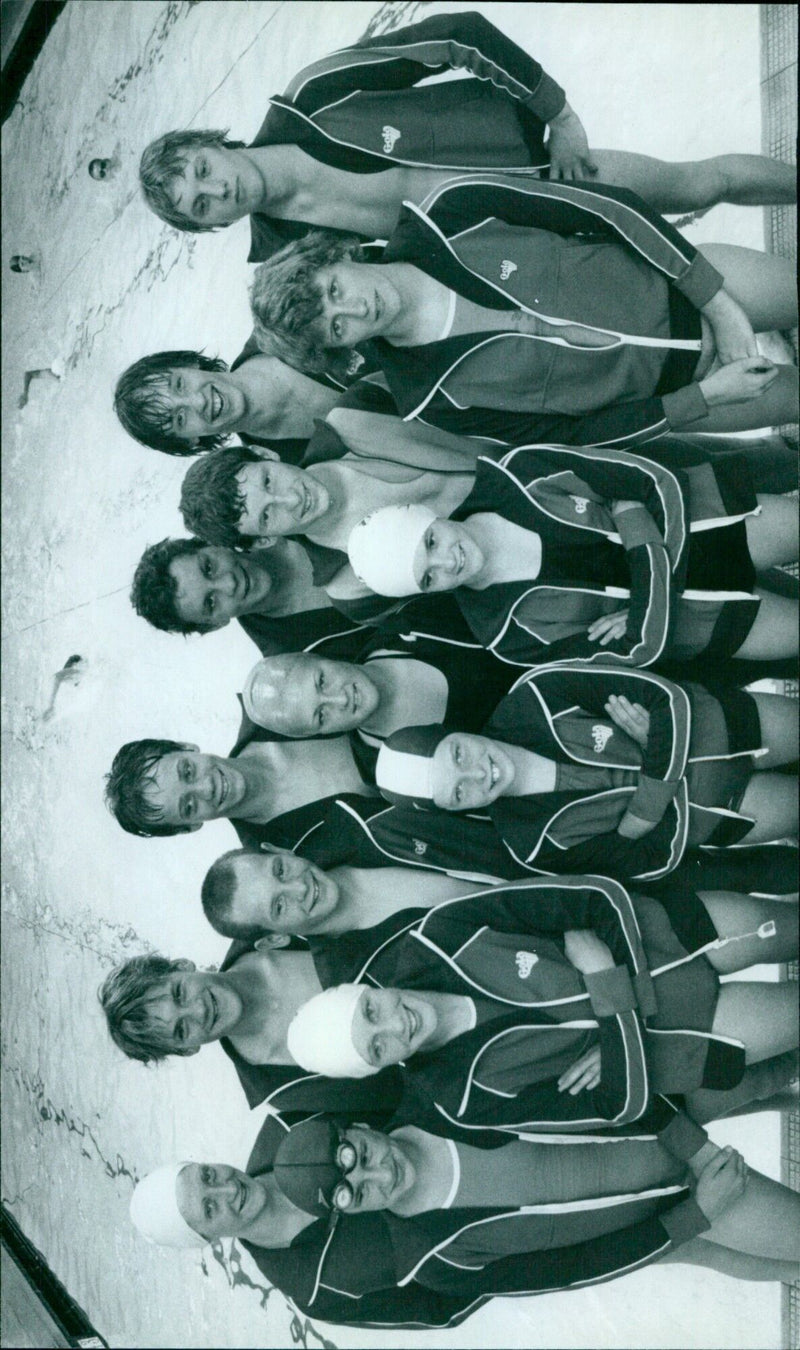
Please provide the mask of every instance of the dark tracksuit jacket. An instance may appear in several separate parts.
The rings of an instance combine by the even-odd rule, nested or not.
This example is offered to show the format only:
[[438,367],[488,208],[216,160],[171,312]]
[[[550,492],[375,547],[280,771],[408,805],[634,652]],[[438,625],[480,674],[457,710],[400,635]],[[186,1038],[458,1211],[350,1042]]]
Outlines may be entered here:
[[[746,462],[734,455],[711,461],[690,446],[661,451],[657,459],[615,448],[523,447],[478,458],[474,490],[452,517],[461,521],[478,512],[491,512],[541,536],[543,565],[537,578],[493,584],[481,590],[460,587],[453,593],[475,636],[501,659],[526,667],[570,661],[648,665],[661,660],[682,661],[701,653],[709,660],[731,655],[742,644],[761,604],[754,592],[755,575],[748,549],[744,519],[758,509]],[[604,646],[590,641],[585,630],[596,619],[619,609],[628,609],[627,633]],[[613,499],[641,500],[642,508],[611,517]]]
[[[627,963],[641,1004],[648,1010],[653,1006],[646,958],[637,917],[627,893],[618,883],[599,878],[546,881],[529,877],[522,882],[520,895],[511,888],[491,889],[493,924],[511,931],[536,925],[541,911],[552,924],[567,911],[575,927],[581,921],[596,927],[620,963]],[[379,1129],[393,1117],[400,1103],[402,1079],[396,1066],[363,1080],[327,1079],[292,1065],[254,1065],[245,1060],[226,1037],[219,1043],[234,1065],[250,1107],[268,1100],[272,1111],[289,1124],[318,1111],[367,1113],[354,1118],[368,1120]],[[360,979],[363,966],[372,959],[393,962],[397,951],[422,951],[418,941],[407,936],[428,911],[405,910],[370,929],[335,938],[292,939],[293,948],[310,950],[322,987]],[[715,942],[717,935],[706,911],[693,892],[681,887],[660,898],[673,932],[684,951],[694,953]],[[221,966],[223,972],[254,947],[250,942],[234,941]],[[614,1047],[623,1034],[610,1025],[606,1038]],[[476,911],[460,908],[452,913],[470,920]],[[526,905],[532,912],[525,917]]]
[[[722,287],[723,277],[671,226],[628,190],[601,185],[587,186],[483,175],[481,179],[459,178],[431,192],[421,207],[407,201],[380,261],[410,263],[466,299],[509,316],[508,328],[452,336],[420,346],[393,346],[380,337],[371,343],[403,417],[422,419],[447,430],[495,438],[501,443],[634,444],[686,426],[700,431],[708,408],[692,376],[699,359],[700,309]],[[599,328],[616,339],[610,346],[587,347],[562,336],[521,333],[514,322],[519,312]]]
[[[251,146],[293,144],[321,163],[352,173],[379,173],[391,167],[444,168],[462,171],[496,168],[528,170],[548,163],[543,141],[546,124],[564,108],[565,94],[538,63],[478,13],[442,14],[333,53],[298,72],[282,96],[271,98],[270,109]],[[301,237],[311,226],[257,214],[251,216],[252,242],[248,262],[262,261],[293,238]],[[419,81],[451,69],[462,70],[476,78],[415,88]]]
[[[744,691],[728,687],[710,691],[695,683],[677,684],[646,670],[564,664],[524,674],[484,728],[485,735],[535,751],[563,766],[589,766],[609,770],[604,783],[569,783],[555,791],[516,797],[502,796],[488,806],[487,812],[517,863],[538,872],[572,872],[601,868],[621,878],[656,880],[674,870],[684,855],[690,828],[700,813],[717,827],[705,838],[716,846],[737,842],[753,823],[727,802],[693,802],[690,787],[695,763],[738,761],[760,749],[760,723],[753,698]],[[604,706],[611,695],[623,695],[647,708],[651,718],[648,742],[645,750],[610,720]],[[657,824],[640,839],[622,838],[616,828],[626,810]]]

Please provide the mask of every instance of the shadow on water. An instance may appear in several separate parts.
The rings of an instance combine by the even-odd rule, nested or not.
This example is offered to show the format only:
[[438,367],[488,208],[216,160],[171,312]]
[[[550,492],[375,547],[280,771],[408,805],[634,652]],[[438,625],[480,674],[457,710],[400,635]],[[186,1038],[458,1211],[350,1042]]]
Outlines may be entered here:
[[[64,1108],[60,1108],[46,1095],[44,1082],[38,1074],[30,1075],[21,1066],[10,1064],[4,1056],[4,1069],[27,1095],[39,1120],[49,1124],[65,1126],[68,1133],[73,1134],[79,1139],[82,1155],[88,1159],[100,1161],[107,1176],[111,1179],[127,1177],[134,1185],[139,1179],[136,1169],[127,1164],[119,1153],[115,1155],[113,1161],[105,1156],[90,1125]],[[4,1199],[4,1203],[9,1204],[9,1200]]]
[[[274,1287],[254,1279],[242,1268],[242,1255],[235,1242],[231,1243],[230,1255],[226,1257],[222,1243],[218,1241],[212,1244],[211,1253],[214,1259],[223,1270],[231,1288],[243,1288],[252,1289],[259,1298],[261,1309],[266,1308],[270,1296],[277,1291]],[[314,1337],[310,1347],[318,1345],[327,1350],[337,1350],[335,1343],[322,1336],[313,1326],[308,1318],[301,1319],[287,1302],[286,1308],[292,1315],[290,1330],[293,1344],[299,1344],[309,1350],[308,1336]],[[201,1270],[208,1277],[210,1272],[204,1257],[201,1261]]]

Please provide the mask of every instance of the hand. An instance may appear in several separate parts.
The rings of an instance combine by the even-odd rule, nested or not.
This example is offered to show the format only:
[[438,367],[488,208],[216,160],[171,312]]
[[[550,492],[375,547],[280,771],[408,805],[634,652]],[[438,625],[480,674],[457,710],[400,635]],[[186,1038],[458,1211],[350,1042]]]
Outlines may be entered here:
[[748,1175],[747,1165],[741,1155],[733,1148],[729,1147],[720,1151],[704,1167],[697,1181],[695,1192],[695,1200],[705,1216],[711,1223],[744,1193]]
[[557,1084],[559,1092],[568,1090],[573,1096],[583,1090],[592,1090],[598,1086],[601,1080],[601,1055],[599,1047],[594,1047],[577,1059],[574,1064],[561,1075]]
[[623,696],[611,695],[604,708],[612,721],[624,731],[644,749],[647,748],[650,724],[650,716],[646,709],[637,703],[632,703]]
[[755,335],[748,316],[739,304],[723,288],[703,307],[703,311],[712,329],[717,357],[723,366],[743,358],[759,356]]
[[605,645],[625,635],[627,628],[628,611],[622,610],[602,617],[596,620],[588,627],[587,636],[590,641],[600,641],[600,645]]
[[634,840],[644,837],[655,828],[658,822],[643,819],[637,816],[628,809],[621,819],[617,828],[617,832],[621,837]]
[[566,102],[560,113],[550,121],[547,145],[550,161],[550,181],[581,181],[598,173],[598,167],[589,150],[587,137],[581,121]]
[[762,355],[733,361],[717,370],[701,381],[699,386],[708,407],[747,402],[759,398],[772,384],[778,376],[779,367]]
[[615,963],[609,948],[592,930],[570,930],[565,933],[565,954],[572,965],[583,975],[598,973],[603,970],[613,968]]

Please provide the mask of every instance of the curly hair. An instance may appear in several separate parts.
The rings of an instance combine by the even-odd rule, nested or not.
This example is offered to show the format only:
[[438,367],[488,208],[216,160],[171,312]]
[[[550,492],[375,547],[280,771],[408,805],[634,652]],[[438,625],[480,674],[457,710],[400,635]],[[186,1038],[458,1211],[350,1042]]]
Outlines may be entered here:
[[191,1051],[179,1048],[160,1023],[152,1019],[148,1005],[157,994],[159,984],[182,967],[181,961],[172,961],[158,954],[144,954],[130,959],[110,972],[98,991],[98,998],[107,1020],[108,1029],[113,1041],[126,1056],[144,1063],[163,1061],[170,1054],[187,1056]]
[[167,538],[146,549],[139,561],[134,575],[130,597],[133,610],[161,632],[185,634],[213,632],[214,626],[183,620],[176,609],[177,581],[170,571],[170,565],[175,559],[191,555],[206,547],[205,541],[197,538]]
[[172,411],[164,396],[172,371],[178,368],[192,368],[207,372],[228,371],[227,363],[218,358],[211,358],[193,350],[177,350],[157,353],[141,358],[125,370],[118,380],[114,395],[114,409],[125,430],[140,443],[168,454],[184,457],[194,455],[201,451],[220,448],[227,440],[226,433],[200,437],[193,446],[172,434]]
[[279,357],[294,368],[311,373],[346,370],[353,352],[325,347],[314,338],[311,327],[323,311],[322,298],[316,275],[320,269],[346,259],[361,260],[361,246],[356,236],[316,229],[286,246],[256,268],[250,291],[250,301],[256,339],[264,352]]
[[227,131],[206,129],[193,131],[170,131],[149,144],[142,153],[139,169],[140,184],[146,204],[162,220],[180,230],[194,232],[209,232],[216,227],[195,221],[184,215],[173,205],[169,192],[172,181],[184,173],[188,162],[188,154],[198,148],[245,149],[245,142],[229,140]]
[[163,823],[162,813],[147,800],[146,790],[153,780],[153,769],[164,755],[183,750],[183,744],[164,739],[142,739],[124,744],[114,757],[110,773],[106,777],[105,802],[121,826],[128,832],[144,838],[173,835],[188,832],[188,827]]
[[255,537],[242,535],[239,531],[239,519],[246,505],[236,475],[248,464],[262,462],[260,456],[244,447],[238,446],[213,452],[196,461],[188,470],[181,487],[180,508],[186,528],[209,543],[218,545],[246,547],[255,542]]

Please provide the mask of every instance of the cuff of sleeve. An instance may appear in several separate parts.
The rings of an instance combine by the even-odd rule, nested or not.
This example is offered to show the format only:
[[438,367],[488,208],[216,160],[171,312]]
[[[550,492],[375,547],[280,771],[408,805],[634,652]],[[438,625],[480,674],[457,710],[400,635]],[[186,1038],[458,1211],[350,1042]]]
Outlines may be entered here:
[[634,1009],[637,1005],[633,987],[627,969],[621,965],[583,976],[594,1013],[599,1017],[607,1017],[622,1012]]
[[659,1220],[668,1233],[672,1243],[673,1247],[677,1247],[710,1228],[710,1223],[699,1206],[693,1198],[689,1198],[676,1206],[671,1210],[658,1216]]
[[646,507],[641,506],[634,508],[627,509],[614,516],[614,522],[618,533],[626,550],[645,544],[663,542],[661,534],[655,522]]
[[675,391],[662,396],[662,403],[664,414],[672,429],[678,430],[708,417],[708,408],[698,383],[694,382]]
[[637,1000],[638,1008],[641,1017],[646,1018],[654,1016],[658,1008],[653,982],[650,972],[646,970],[641,970],[634,976],[633,985]]
[[524,101],[524,105],[543,122],[548,122],[562,111],[566,101],[565,91],[547,74],[543,73],[535,92]]
[[661,820],[677,790],[680,781],[663,781],[640,773],[636,790],[628,805],[629,812],[642,819],[657,823]]
[[691,1159],[708,1141],[707,1132],[683,1112],[678,1111],[658,1135],[659,1142],[674,1156],[684,1161]]
[[724,285],[724,277],[698,252],[687,270],[680,279],[675,282],[676,286],[697,309],[701,309]]

